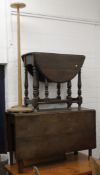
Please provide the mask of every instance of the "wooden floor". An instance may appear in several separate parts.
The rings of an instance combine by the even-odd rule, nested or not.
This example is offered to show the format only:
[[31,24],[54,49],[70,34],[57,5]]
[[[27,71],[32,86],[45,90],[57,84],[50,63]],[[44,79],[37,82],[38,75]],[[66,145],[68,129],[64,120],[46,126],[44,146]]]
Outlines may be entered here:
[[[88,156],[87,156],[83,154],[79,153],[78,155],[74,155],[72,154],[67,156],[67,157],[66,161],[63,161],[44,165],[38,166],[39,171],[40,175],[90,175],[91,173],[90,163],[88,159]],[[14,175],[19,175],[17,166],[16,164],[14,165],[6,165],[5,168],[8,172],[9,174]],[[24,172],[21,174],[26,175],[32,175],[32,174],[34,175],[33,167],[29,168],[24,168]]]

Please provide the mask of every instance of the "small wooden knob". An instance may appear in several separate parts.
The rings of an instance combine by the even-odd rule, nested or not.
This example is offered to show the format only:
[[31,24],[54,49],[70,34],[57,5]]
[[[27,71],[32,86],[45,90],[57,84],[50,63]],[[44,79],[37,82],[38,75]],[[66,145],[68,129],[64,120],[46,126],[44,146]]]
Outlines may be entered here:
[[21,3],[12,3],[10,6],[13,8],[24,8],[26,5],[27,4]]

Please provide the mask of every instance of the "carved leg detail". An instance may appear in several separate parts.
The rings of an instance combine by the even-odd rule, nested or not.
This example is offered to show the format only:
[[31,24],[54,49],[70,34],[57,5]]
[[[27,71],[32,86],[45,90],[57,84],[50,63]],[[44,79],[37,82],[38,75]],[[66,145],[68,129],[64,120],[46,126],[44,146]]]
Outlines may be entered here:
[[92,149],[89,149],[88,152],[88,158],[89,160],[91,155],[92,157]]

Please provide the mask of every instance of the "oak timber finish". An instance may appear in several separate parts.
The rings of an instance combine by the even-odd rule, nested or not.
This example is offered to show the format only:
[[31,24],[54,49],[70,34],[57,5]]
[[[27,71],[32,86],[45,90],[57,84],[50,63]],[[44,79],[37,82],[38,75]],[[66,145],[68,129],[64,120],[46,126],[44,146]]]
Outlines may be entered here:
[[73,109],[73,108],[69,110],[63,110],[45,111],[29,113],[8,113],[7,116],[9,129],[8,130],[8,146],[10,153],[11,162],[13,165],[13,161],[12,157],[13,151],[14,151],[16,155],[16,159],[19,163],[19,165],[22,165],[23,160],[32,159],[33,163],[40,163],[52,161],[65,158],[65,153],[72,152],[76,152],[80,150],[91,150],[96,147],[96,143],[95,116],[95,110],[91,110],[82,108],[79,111],[78,108]]
[[[13,164],[13,153],[15,153],[16,160],[18,164],[18,169],[21,174],[26,161],[31,160],[33,164],[40,165],[38,164],[56,161],[66,158],[66,153],[74,152],[75,155],[81,150],[89,150],[89,156],[92,155],[92,151],[96,146],[95,110],[86,109],[81,107],[82,101],[82,95],[81,70],[85,57],[86,56],[80,55],[57,54],[51,53],[30,53],[22,56],[24,62],[25,70],[25,106],[31,104],[34,112],[28,113],[16,113],[10,112],[6,113],[8,130],[8,150],[10,153],[10,163]],[[65,109],[53,109],[47,110],[47,107],[43,110],[40,109],[40,105],[48,104],[61,104],[65,102]],[[33,98],[29,99],[28,93],[28,88],[29,84],[28,79],[28,70],[33,76],[32,78],[33,82]],[[76,85],[77,87],[77,92],[76,97],[72,97],[72,84],[71,80],[77,75],[78,80]],[[56,97],[49,97],[49,84],[53,82],[56,83]],[[41,98],[39,94],[40,87],[39,86],[41,80],[44,84],[44,93],[45,97]],[[66,83],[65,91],[66,93],[64,99],[62,99],[61,88],[61,83]],[[76,108],[72,108],[72,103],[76,103],[79,106]]]
[[16,153],[16,158],[19,159],[24,159],[33,158],[34,164],[36,161],[36,163],[51,159],[51,160],[55,159],[55,158],[63,155],[67,152],[82,150],[87,149],[91,149],[96,147],[95,142],[95,111],[82,110],[80,111],[68,111],[46,112],[42,112],[31,114],[14,114],[15,121],[15,125]]
[[82,66],[85,58],[85,56],[81,55],[64,54],[48,53],[36,52],[38,53],[34,52],[33,53],[29,53],[21,56],[25,64],[28,68],[28,70],[33,76],[32,66],[35,64],[39,73],[39,79],[43,81],[45,76],[49,81],[54,82],[62,83],[73,79],[78,73]]
[[[81,77],[81,69],[84,62],[85,56],[81,55],[63,54],[52,53],[32,52],[33,53],[29,53],[22,55],[22,58],[24,62],[25,72],[25,81],[24,85],[25,89],[24,93],[25,95],[24,102],[25,106],[27,106],[31,103],[34,109],[35,110],[39,110],[39,105],[42,104],[57,104],[64,103],[66,104],[66,108],[70,108],[73,103],[77,103],[79,108],[80,106],[81,108],[82,100],[82,93],[81,86],[82,88]],[[78,75],[77,90],[77,97],[75,98],[74,99],[71,95],[71,81],[77,74]],[[28,76],[28,71],[33,77],[33,99],[29,99],[28,94],[28,83],[29,85]],[[49,83],[53,83],[51,82],[57,83],[56,89],[55,90],[57,91],[57,95],[55,99],[54,97],[53,99],[49,97]],[[45,87],[44,91],[45,97],[46,98],[42,99],[39,96],[39,82],[41,81],[43,82]],[[66,95],[66,99],[62,99],[61,96],[61,83],[66,83],[67,85]]]
[[[70,154],[66,156],[66,160],[64,161],[57,162],[49,164],[43,165],[40,166],[40,165],[37,167],[39,171],[40,175],[92,175],[90,163],[88,159],[88,158],[89,157],[84,154],[79,153],[78,155]],[[31,174],[35,175],[33,169],[33,167],[29,168],[25,168],[23,169],[23,173],[18,173],[18,169],[16,164],[14,165],[6,165],[5,168],[7,172],[11,175],[33,175]]]

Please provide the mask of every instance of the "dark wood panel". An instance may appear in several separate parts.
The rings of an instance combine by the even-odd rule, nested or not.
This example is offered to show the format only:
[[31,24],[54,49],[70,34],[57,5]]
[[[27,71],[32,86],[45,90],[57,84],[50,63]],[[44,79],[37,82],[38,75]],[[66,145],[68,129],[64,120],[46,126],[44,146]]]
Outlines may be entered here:
[[54,113],[53,114],[47,113],[42,114],[42,113],[35,115],[35,113],[31,114],[26,114],[20,115],[18,114],[14,115],[15,121],[15,129],[16,151],[16,157],[19,159],[24,159],[33,158],[34,162],[38,162],[45,159],[58,156],[65,154],[67,152],[82,150],[95,148],[96,147],[95,126],[95,111],[93,110],[87,110],[72,112],[66,110],[66,112]]

